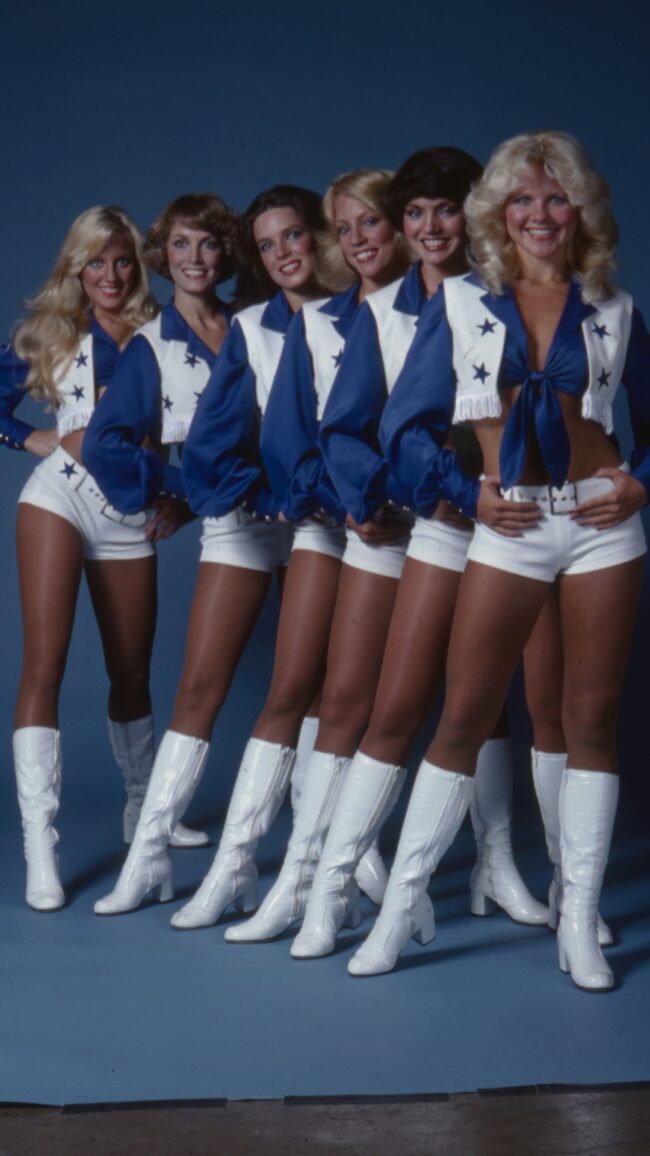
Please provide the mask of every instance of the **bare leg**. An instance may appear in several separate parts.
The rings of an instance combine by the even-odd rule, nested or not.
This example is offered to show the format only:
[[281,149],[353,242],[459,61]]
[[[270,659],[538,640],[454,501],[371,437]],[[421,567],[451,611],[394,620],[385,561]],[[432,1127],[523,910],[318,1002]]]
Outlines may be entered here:
[[17,520],[17,551],[24,639],[23,660],[15,717],[15,729],[30,726],[58,728],[58,699],[71,636],[82,567],[82,543],[77,530],[62,517],[26,503],[19,503]]
[[304,715],[317,713],[318,696],[324,676],[330,630],[335,607],[341,566],[336,558],[311,551],[298,550],[292,554],[285,582],[276,645],[274,669],[270,688],[264,708],[253,731],[254,738],[295,748]]
[[479,563],[469,562],[461,585],[450,643],[447,676],[447,693],[439,728],[427,754],[427,760],[435,766],[463,774],[473,774],[479,748],[495,727],[519,658],[548,594],[548,584],[508,573]]
[[137,559],[86,562],[85,569],[89,589],[102,641],[106,667],[110,682],[108,717],[119,722],[128,722],[150,714],[149,674],[156,619],[156,557],[151,556]]
[[261,611],[271,583],[272,575],[265,572],[214,563],[201,563],[190,615],[184,665],[170,728],[174,732],[206,740],[210,738],[215,719],[228,693],[235,671]]
[[326,678],[321,703],[319,733],[315,750],[335,753],[341,757],[353,757],[371,714],[380,673],[387,635],[398,587],[398,580],[343,564],[328,653]]
[[563,671],[564,665],[557,586],[550,587],[549,594],[525,647],[523,656],[526,699],[533,726],[535,748],[541,752],[566,752],[566,744],[561,724]]

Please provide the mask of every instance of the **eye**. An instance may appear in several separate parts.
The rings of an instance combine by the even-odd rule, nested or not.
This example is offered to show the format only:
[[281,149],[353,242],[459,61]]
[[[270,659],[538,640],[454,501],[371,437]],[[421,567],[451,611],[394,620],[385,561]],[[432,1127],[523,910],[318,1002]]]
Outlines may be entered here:
[[187,246],[187,239],[184,237],[175,237],[172,241],[172,245],[177,249],[181,249]]
[[422,216],[422,211],[419,207],[414,205],[409,205],[405,211],[405,215],[412,220],[419,220]]
[[523,207],[528,206],[532,202],[532,198],[526,194],[519,194],[512,197],[508,203]]
[[553,194],[549,199],[549,203],[556,206],[566,206],[569,202],[567,196],[563,194]]
[[346,224],[341,224],[337,226],[337,232],[340,237],[346,236],[349,231],[349,226]]
[[303,236],[304,230],[297,227],[290,230],[287,234],[287,239],[291,241],[298,240]]
[[130,268],[133,264],[133,258],[124,256],[118,259],[117,263],[119,267],[124,268]]
[[366,227],[371,228],[375,226],[379,223],[380,217],[373,215],[371,215],[366,217],[363,221],[363,225]]
[[439,215],[443,217],[454,217],[459,213],[460,209],[455,203],[450,202],[441,206],[439,210]]
[[258,249],[260,253],[264,253],[269,252],[272,246],[270,240],[264,240],[258,243]]
[[98,257],[91,260],[87,263],[87,267],[94,269],[99,269],[103,267],[104,263],[102,258]]
[[215,237],[210,237],[205,239],[202,243],[203,247],[210,251],[215,251],[220,249],[220,243]]

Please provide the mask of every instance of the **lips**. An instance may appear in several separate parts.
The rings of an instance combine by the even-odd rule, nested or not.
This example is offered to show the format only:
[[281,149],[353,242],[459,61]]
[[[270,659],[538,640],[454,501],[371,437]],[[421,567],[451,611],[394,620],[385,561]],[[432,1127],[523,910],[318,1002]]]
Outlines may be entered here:
[[297,260],[292,260],[279,267],[281,275],[290,276],[296,273],[300,269],[301,262]]

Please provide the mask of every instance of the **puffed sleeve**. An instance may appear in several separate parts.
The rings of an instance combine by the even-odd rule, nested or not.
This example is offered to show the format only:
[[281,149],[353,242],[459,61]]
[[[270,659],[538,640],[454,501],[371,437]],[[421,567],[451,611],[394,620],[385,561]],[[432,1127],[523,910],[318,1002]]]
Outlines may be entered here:
[[389,497],[397,497],[388,488],[388,468],[378,442],[378,426],[387,395],[385,374],[375,319],[370,307],[365,302],[359,309],[347,339],[341,364],[330,393],[321,422],[320,444],[328,471],[345,508],[360,525],[369,521]]
[[315,387],[313,363],[306,339],[303,315],[299,312],[290,324],[262,422],[260,447],[269,480],[279,507],[290,521],[299,521],[316,512],[324,511],[342,522],[345,512],[327,472],[319,445],[318,399]]
[[24,398],[24,385],[28,372],[28,365],[18,357],[12,345],[8,344],[0,348],[0,442],[12,449],[23,450],[25,441],[36,428],[14,417],[14,411]]
[[188,500],[193,511],[201,516],[220,517],[242,505],[259,516],[275,516],[276,510],[261,462],[259,447],[259,414],[256,392],[256,377],[249,363],[247,344],[241,327],[236,319],[223,345],[207,385],[201,396],[185,445],[183,456],[183,472]]
[[146,337],[135,335],[120,357],[110,385],[98,402],[83,439],[82,450],[83,462],[110,501],[121,513],[131,514],[147,508],[160,493],[185,497],[180,467],[169,465],[156,451],[142,445],[147,436],[159,442],[161,425],[161,374],[153,351]]
[[480,484],[465,474],[455,453],[444,446],[451,426],[455,396],[455,383],[452,354],[452,339],[444,308],[444,294],[439,291],[426,305],[420,317],[415,337],[402,370],[385,407],[380,426],[379,437],[389,466],[409,504],[423,517],[430,517],[441,498],[445,498],[469,517],[475,517]]
[[635,446],[630,459],[632,476],[642,483],[650,498],[650,338],[643,319],[639,311],[634,309],[630,337],[623,376],[623,382],[628,392],[631,421]]

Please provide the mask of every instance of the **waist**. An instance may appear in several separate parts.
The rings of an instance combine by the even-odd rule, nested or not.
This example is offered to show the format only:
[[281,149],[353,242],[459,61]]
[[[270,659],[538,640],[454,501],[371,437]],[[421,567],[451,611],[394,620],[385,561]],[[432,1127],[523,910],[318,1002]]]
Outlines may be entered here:
[[[536,502],[544,513],[552,515],[563,515],[571,513],[583,502],[612,489],[613,483],[610,478],[596,478],[592,477],[566,483],[561,488],[551,484],[533,485],[517,485],[501,491],[503,497],[507,500],[518,502]],[[624,472],[629,472],[629,466],[625,464],[619,467]]]

